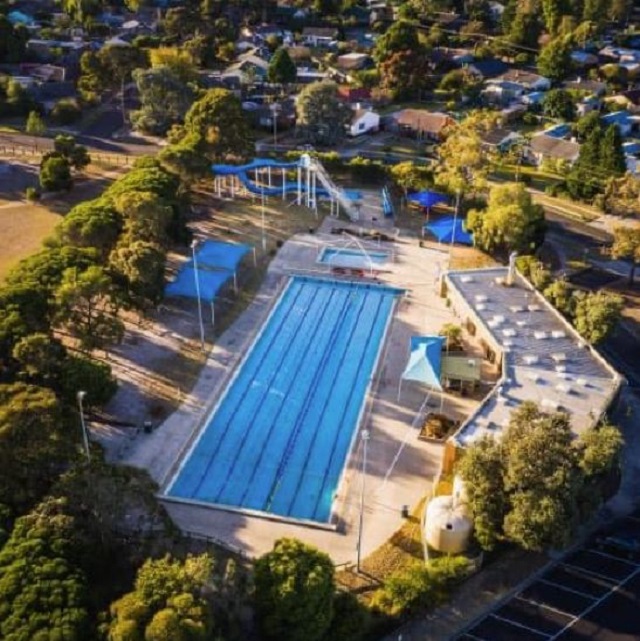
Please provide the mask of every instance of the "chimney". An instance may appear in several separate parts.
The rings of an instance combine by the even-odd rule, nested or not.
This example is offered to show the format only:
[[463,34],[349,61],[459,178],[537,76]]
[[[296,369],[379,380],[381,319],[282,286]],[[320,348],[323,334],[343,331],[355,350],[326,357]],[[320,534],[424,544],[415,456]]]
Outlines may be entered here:
[[508,272],[505,284],[510,287],[514,284],[515,280],[515,276],[517,252],[512,252],[509,257],[509,261]]

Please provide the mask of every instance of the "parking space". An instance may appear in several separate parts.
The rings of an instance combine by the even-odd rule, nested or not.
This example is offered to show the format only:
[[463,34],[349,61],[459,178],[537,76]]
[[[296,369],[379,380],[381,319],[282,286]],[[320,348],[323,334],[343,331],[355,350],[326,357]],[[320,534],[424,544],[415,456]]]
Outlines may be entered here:
[[616,527],[602,532],[581,549],[565,557],[524,589],[454,639],[458,641],[638,641],[640,637],[640,520],[640,513],[616,523]]

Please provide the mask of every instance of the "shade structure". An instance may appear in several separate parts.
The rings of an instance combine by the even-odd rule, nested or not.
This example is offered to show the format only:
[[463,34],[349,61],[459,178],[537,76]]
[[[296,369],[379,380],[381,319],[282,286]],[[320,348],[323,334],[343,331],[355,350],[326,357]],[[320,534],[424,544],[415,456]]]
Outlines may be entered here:
[[249,245],[228,243],[219,241],[207,240],[201,245],[196,253],[198,267],[205,267],[213,269],[222,270],[235,271],[242,258],[253,248]]
[[415,336],[411,338],[410,347],[410,356],[406,367],[402,375],[402,380],[410,380],[420,382],[438,390],[443,390],[440,381],[442,358],[442,348],[445,338],[440,336]]
[[447,203],[448,199],[445,195],[430,191],[427,190],[415,193],[408,196],[407,200],[422,207],[429,208],[441,203]]
[[473,245],[473,235],[468,232],[464,229],[464,220],[452,216],[448,216],[435,221],[428,223],[423,226],[423,232],[427,231],[436,237],[439,242],[450,243],[452,242],[470,246]]
[[[215,271],[208,269],[198,269],[197,273],[201,299],[208,302],[213,302],[219,291],[232,276],[232,272],[226,271]],[[177,296],[198,299],[198,294],[196,284],[196,270],[191,266],[186,266],[180,270],[175,280],[167,285],[165,289],[166,296]]]

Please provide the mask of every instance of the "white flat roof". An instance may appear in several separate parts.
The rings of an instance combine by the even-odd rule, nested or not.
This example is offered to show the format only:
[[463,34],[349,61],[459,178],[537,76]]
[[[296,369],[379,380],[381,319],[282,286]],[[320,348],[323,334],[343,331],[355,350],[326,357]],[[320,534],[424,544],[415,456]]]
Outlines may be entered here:
[[565,411],[570,415],[573,431],[579,433],[594,425],[608,408],[623,379],[569,324],[533,287],[526,279],[516,272],[513,285],[508,287],[499,282],[507,278],[508,267],[444,273],[444,277],[448,287],[457,292],[465,302],[467,309],[458,311],[461,315],[471,317],[490,334],[503,353],[503,377],[477,410],[461,427],[453,438],[457,445],[463,447],[486,435],[499,436],[508,422],[511,411],[524,401],[532,401],[546,411]]

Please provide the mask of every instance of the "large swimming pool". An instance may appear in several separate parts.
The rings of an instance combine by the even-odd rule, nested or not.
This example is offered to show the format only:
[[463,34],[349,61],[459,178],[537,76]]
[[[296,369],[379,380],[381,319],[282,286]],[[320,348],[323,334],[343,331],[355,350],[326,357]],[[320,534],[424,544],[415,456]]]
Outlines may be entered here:
[[244,360],[167,490],[167,496],[260,511],[292,518],[326,522],[330,519],[333,500],[364,404],[367,392],[399,290],[382,286],[299,277],[293,277],[282,294],[261,333]]

